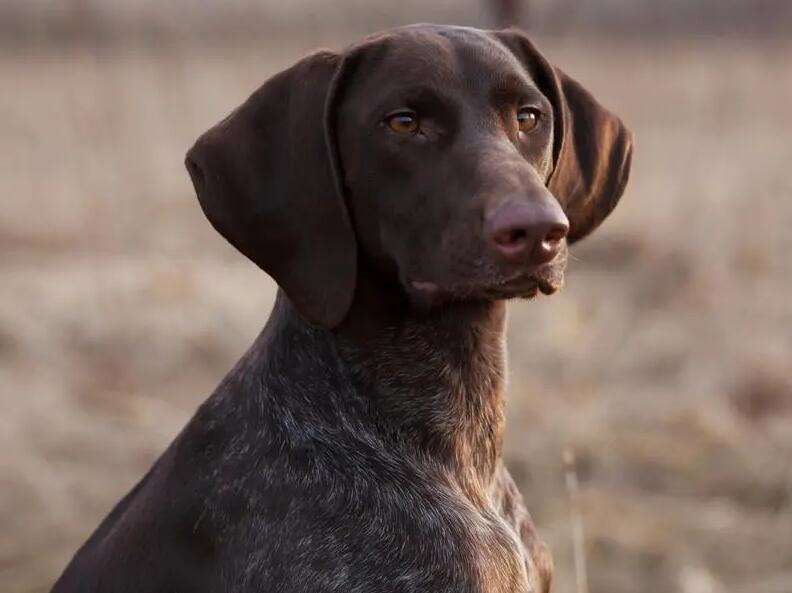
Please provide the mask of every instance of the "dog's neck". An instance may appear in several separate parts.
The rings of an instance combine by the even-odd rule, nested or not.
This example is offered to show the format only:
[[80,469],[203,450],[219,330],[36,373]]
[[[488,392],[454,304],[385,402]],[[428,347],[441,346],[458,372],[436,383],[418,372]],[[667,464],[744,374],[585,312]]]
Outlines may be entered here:
[[376,288],[365,284],[360,286],[346,321],[335,331],[340,354],[351,373],[357,392],[371,400],[378,411],[400,435],[420,452],[450,465],[465,489],[481,492],[486,490],[500,456],[504,417],[503,413],[505,384],[505,302],[469,302],[450,304],[425,313],[417,313],[402,301],[392,300]]
[[291,376],[301,385],[279,392],[281,400],[299,392],[303,407],[307,398],[317,397],[312,406],[323,413],[307,417],[325,418],[336,428],[347,423],[343,415],[354,414],[384,443],[389,442],[404,454],[411,454],[448,469],[472,498],[485,496],[500,458],[504,420],[505,372],[505,302],[466,302],[447,305],[422,314],[380,292],[360,289],[345,321],[335,330],[315,329],[302,319],[281,290],[268,325],[240,364],[248,369],[243,373],[232,373],[233,377],[265,372],[279,385],[283,376]]

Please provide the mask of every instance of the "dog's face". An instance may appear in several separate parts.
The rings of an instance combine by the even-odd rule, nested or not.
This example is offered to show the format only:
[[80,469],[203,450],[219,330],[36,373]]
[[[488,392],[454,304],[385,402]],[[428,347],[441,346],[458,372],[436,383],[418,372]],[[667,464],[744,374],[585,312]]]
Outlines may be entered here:
[[188,154],[187,164],[201,203],[212,224],[234,245],[274,277],[306,320],[331,328],[345,317],[360,274],[402,291],[416,307],[438,306],[450,300],[488,300],[555,292],[562,281],[567,244],[590,233],[611,212],[626,185],[631,153],[631,135],[616,117],[600,106],[579,84],[552,67],[520,32],[485,32],[467,28],[418,25],[388,31],[369,38],[339,54],[318,52],[269,80],[234,113],[203,135]]
[[515,55],[496,38],[477,30],[420,26],[406,28],[367,40],[354,57],[336,98],[334,119],[343,181],[364,266],[396,276],[404,290],[416,303],[435,305],[450,299],[496,299],[555,292],[562,280],[566,256],[567,218],[546,185],[553,166],[553,106]]

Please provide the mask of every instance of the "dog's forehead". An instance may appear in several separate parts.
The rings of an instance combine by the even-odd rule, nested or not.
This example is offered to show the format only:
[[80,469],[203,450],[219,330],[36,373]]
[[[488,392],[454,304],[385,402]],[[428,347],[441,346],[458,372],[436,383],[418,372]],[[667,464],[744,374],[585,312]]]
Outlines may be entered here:
[[412,25],[385,31],[365,39],[361,47],[367,57],[364,75],[391,84],[432,84],[442,88],[461,86],[489,86],[509,77],[522,79],[531,86],[535,86],[531,77],[515,56],[493,36],[484,31],[472,28],[434,25]]

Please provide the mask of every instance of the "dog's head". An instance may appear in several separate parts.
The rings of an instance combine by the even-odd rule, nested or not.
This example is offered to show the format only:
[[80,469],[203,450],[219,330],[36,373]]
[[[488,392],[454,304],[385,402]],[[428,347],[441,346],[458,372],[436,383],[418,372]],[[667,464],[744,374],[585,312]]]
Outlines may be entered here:
[[594,230],[617,204],[627,182],[632,148],[631,134],[616,117],[599,105],[580,85],[549,63],[522,33],[515,31],[485,32],[467,28],[420,25],[379,33],[341,53],[317,52],[270,79],[228,117],[203,135],[188,153],[186,162],[204,212],[218,231],[278,282],[300,313],[310,322],[330,328],[338,324],[348,311],[360,273],[386,285],[399,286],[411,303],[425,307],[463,299],[498,299],[554,292],[562,282],[567,242],[574,242]]

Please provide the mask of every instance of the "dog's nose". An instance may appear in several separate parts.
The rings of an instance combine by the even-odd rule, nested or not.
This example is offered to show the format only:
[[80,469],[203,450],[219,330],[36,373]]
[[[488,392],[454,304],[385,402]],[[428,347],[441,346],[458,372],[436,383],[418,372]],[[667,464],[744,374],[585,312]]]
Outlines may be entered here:
[[517,264],[540,265],[551,261],[558,253],[569,229],[569,221],[555,198],[544,198],[508,202],[496,210],[485,222],[485,231],[491,244],[499,255],[508,262]]

